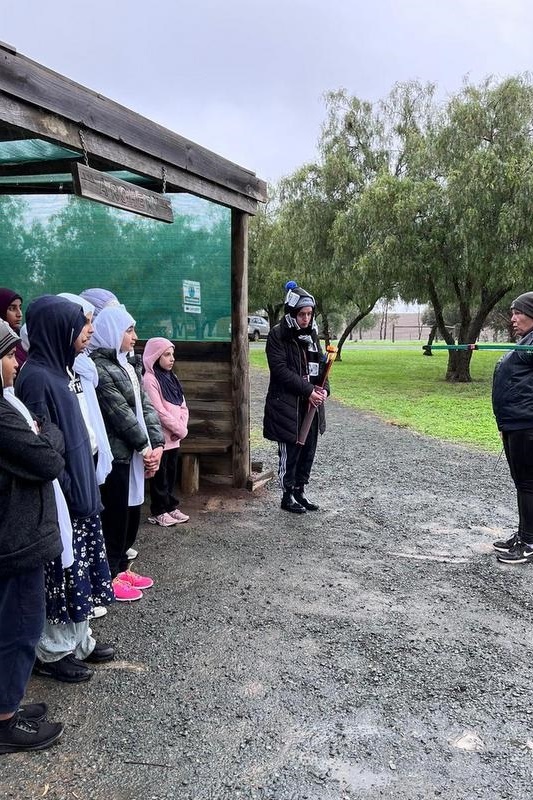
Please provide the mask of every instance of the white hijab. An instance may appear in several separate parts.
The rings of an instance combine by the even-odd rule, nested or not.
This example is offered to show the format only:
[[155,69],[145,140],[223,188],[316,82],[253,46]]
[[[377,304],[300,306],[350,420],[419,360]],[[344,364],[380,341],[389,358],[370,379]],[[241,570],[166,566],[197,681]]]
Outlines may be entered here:
[[100,348],[113,349],[121,366],[126,367],[127,361],[127,352],[121,352],[121,348],[124,335],[128,328],[135,324],[135,320],[129,313],[124,306],[107,306],[99,313],[94,322],[94,332],[89,345],[90,352]]

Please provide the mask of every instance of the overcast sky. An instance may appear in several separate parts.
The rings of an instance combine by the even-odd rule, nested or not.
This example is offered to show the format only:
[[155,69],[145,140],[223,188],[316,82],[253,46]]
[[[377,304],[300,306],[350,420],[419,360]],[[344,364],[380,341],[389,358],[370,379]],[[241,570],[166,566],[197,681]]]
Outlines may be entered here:
[[437,83],[443,97],[459,88],[465,74],[477,82],[490,73],[499,77],[531,70],[533,55],[533,3],[526,0],[254,0],[47,0],[0,0],[0,39],[16,47],[19,52],[111,98],[253,171],[266,180],[275,181],[316,156],[316,144],[325,115],[324,92],[342,87],[361,98],[376,100],[386,95],[395,82],[414,78]]

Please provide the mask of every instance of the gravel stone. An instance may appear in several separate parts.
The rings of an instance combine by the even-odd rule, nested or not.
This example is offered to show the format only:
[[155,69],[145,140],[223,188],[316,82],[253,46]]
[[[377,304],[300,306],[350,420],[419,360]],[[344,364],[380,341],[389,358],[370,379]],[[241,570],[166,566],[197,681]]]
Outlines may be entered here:
[[[47,700],[51,717],[67,724],[62,742],[45,752],[2,757],[2,797],[67,800],[333,800],[509,798],[531,800],[533,712],[523,685],[533,657],[531,572],[528,566],[507,567],[495,561],[491,541],[511,534],[516,524],[515,495],[504,458],[440,442],[328,401],[328,430],[319,443],[309,496],[320,503],[322,511],[298,516],[281,511],[275,480],[253,495],[212,484],[194,498],[182,498],[182,508],[192,517],[187,525],[158,529],[143,522],[136,547],[140,552],[134,568],[153,576],[155,585],[138,604],[119,604],[92,626],[99,641],[116,643],[117,660],[99,667],[87,685],[67,686],[33,678],[26,701]],[[252,371],[252,422],[260,430],[267,374]],[[276,445],[265,441],[253,448],[253,459],[277,468]],[[462,750],[453,746],[468,731],[475,732],[484,749]]]

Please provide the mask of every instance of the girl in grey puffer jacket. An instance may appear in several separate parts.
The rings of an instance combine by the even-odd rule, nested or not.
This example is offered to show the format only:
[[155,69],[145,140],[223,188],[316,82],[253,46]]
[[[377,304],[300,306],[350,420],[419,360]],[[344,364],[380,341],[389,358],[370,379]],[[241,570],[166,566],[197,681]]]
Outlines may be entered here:
[[144,500],[144,478],[153,476],[159,467],[164,445],[164,436],[156,413],[142,388],[140,366],[129,363],[128,354],[137,340],[135,321],[123,306],[110,306],[103,309],[95,320],[91,351],[99,376],[97,394],[113,456],[113,467],[101,489],[103,505],[102,524],[116,600],[128,601],[141,599],[143,590],[153,586],[152,578],[134,573],[128,566],[127,552],[134,544],[139,526],[141,506]]

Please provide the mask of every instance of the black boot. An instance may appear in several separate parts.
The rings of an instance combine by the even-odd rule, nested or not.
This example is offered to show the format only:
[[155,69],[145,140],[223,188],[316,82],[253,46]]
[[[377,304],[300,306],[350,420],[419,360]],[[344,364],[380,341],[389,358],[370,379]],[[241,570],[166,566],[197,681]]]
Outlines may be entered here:
[[284,491],[283,496],[281,502],[281,509],[294,513],[300,514],[305,513],[306,509],[304,507],[294,500],[293,496],[291,491]]
[[319,506],[311,502],[305,497],[304,492],[304,486],[295,487],[293,494],[295,501],[300,505],[309,511],[319,511]]

